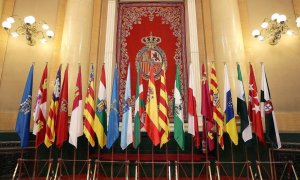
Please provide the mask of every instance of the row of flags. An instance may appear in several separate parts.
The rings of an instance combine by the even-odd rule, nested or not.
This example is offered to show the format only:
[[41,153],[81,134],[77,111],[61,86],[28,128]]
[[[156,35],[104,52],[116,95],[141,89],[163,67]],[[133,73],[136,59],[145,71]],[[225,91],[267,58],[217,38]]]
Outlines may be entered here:
[[[84,134],[91,146],[95,147],[96,137],[100,147],[110,149],[119,137],[119,109],[118,70],[116,66],[114,73],[110,108],[107,116],[105,70],[103,64],[97,98],[95,100],[95,82],[93,64],[91,67],[86,98],[83,108],[82,95],[81,66],[79,65],[71,116],[70,125],[68,129],[68,65],[65,70],[64,80],[61,86],[61,65],[56,76],[48,117],[46,115],[47,93],[47,66],[46,64],[40,84],[33,114],[34,124],[33,132],[36,136],[35,147],[44,143],[48,148],[55,143],[58,148],[62,148],[65,140],[77,148],[77,139]],[[161,147],[170,140],[170,132],[168,112],[168,103],[166,86],[165,67],[161,70],[159,96],[157,96],[153,68],[150,66],[150,77],[148,83],[147,97],[144,97],[144,90],[139,68],[137,72],[135,107],[133,113],[131,96],[130,65],[128,67],[122,117],[121,140],[120,145],[123,150],[133,143],[134,148],[138,147],[141,141],[140,132],[143,127],[154,145]],[[238,145],[238,134],[228,74],[227,65],[224,65],[224,85],[223,112],[221,107],[216,70],[214,62],[211,67],[210,81],[208,81],[204,64],[202,66],[202,77],[201,112],[203,119],[202,146],[203,152],[208,148],[211,152],[214,148],[214,130],[216,133],[217,141],[221,148],[224,149],[224,142],[223,135],[226,131],[234,145]],[[248,109],[240,65],[238,63],[237,68],[238,75],[237,104],[237,113],[240,117],[242,138],[246,144],[251,144],[252,130],[261,143],[265,143],[261,113],[261,103],[265,115],[267,140],[271,142],[274,147],[280,148],[281,144],[265,71],[264,65],[262,65],[262,83],[261,98],[259,102],[257,87],[252,66],[250,64],[249,93]],[[27,147],[29,139],[29,127],[31,115],[32,84],[33,78],[33,64],[28,76],[19,110],[16,126],[16,130],[21,140],[21,147]],[[185,146],[184,115],[184,107],[179,67],[176,65],[176,75],[174,85],[174,100],[173,104],[174,126],[174,139],[183,151]],[[199,132],[199,126],[195,90],[193,65],[190,63],[189,72],[188,105],[187,107],[188,131],[193,137],[193,143],[195,147],[199,148],[201,144]]]

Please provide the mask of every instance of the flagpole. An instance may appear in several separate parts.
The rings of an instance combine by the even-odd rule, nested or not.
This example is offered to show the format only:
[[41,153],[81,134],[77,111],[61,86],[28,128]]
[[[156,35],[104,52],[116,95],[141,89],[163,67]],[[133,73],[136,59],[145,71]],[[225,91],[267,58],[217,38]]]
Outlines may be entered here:
[[100,146],[98,143],[98,148],[97,159],[97,163],[96,161],[95,166],[98,167],[94,169],[94,174],[98,173],[97,174],[97,178],[98,180],[99,176],[98,170],[100,166],[99,164],[100,162],[99,163],[100,155]]
[[[90,159],[89,152],[90,148],[89,141],[87,141],[87,159],[89,160]],[[87,171],[88,173],[89,169],[87,166]]]
[[74,145],[73,154],[73,180],[75,180],[75,175],[76,161],[76,148]]
[[175,165],[175,167],[177,170],[177,178],[179,178],[179,169],[178,169],[180,165],[179,162],[179,149],[177,144],[177,168]]
[[63,153],[62,148],[61,146],[60,153],[60,168],[59,166],[60,170],[60,178],[62,178],[62,161]]
[[260,151],[259,144],[258,137],[256,137],[256,141],[257,145],[256,144],[257,154],[257,160],[260,161]]
[[168,149],[167,142],[165,147],[166,149],[166,153],[165,151],[166,155],[166,163],[167,161],[166,166],[166,176],[168,180],[169,175],[169,171],[168,173],[169,168],[169,164],[168,161],[169,163],[168,156]]
[[232,157],[231,155],[232,159],[232,174],[233,180],[235,180],[235,175],[234,162],[234,156],[233,151],[232,140],[231,143],[231,151]]
[[248,156],[248,149],[246,145],[247,144],[244,144],[245,156],[246,160],[247,172],[247,179],[249,179],[249,164],[248,161],[249,163]]
[[217,150],[217,161],[216,165],[217,175],[217,179],[219,180],[219,166],[220,158],[219,151],[220,147],[219,149],[220,144],[219,143],[218,127],[218,125],[216,129],[217,131],[216,135],[217,139],[217,146],[216,144]]
[[153,147],[153,143],[152,146],[152,164],[151,162],[152,166],[152,180],[154,180],[154,158]]
[[[52,157],[52,144],[50,147],[48,159],[48,166],[49,172],[48,170],[49,173],[47,173],[47,177],[48,176],[50,172],[50,169],[51,165],[50,161]],[[47,179],[49,178],[45,178]],[[53,164],[53,161],[52,162]]]
[[35,179],[36,171],[37,162],[38,154],[38,147],[35,147],[35,155],[34,162],[33,175],[33,179]]
[[207,169],[209,169],[208,166],[208,141],[207,126],[207,122],[205,117],[203,117],[205,129],[206,139],[205,138],[206,144],[206,148],[205,146],[206,153],[205,151],[206,161],[206,165],[205,163],[206,169],[206,179],[208,179],[209,170]]
[[192,148],[191,146],[192,150],[192,180],[194,180],[194,141],[193,136],[191,136],[192,138]]
[[111,160],[111,180],[113,180],[113,163],[114,155],[113,157],[114,151],[114,147],[112,147]]
[[128,176],[127,163],[128,159],[127,154],[127,148],[126,146],[125,153],[125,163],[126,161],[125,166],[125,179],[128,180]]
[[140,165],[139,167],[140,163],[140,149],[138,145],[138,157],[137,168],[138,178],[139,180],[140,170]]

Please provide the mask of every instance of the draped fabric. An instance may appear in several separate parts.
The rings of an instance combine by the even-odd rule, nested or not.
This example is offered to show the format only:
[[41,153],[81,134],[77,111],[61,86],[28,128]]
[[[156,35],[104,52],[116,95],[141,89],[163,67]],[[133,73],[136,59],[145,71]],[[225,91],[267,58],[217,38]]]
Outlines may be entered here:
[[[168,98],[167,97],[168,111],[168,116],[172,118],[173,114],[172,108],[173,106],[173,90],[175,78],[176,65],[178,65],[179,73],[181,81],[182,92],[183,92],[184,111],[186,116],[187,86],[186,47],[185,46],[185,26],[184,3],[180,2],[144,2],[140,3],[119,3],[118,31],[117,40],[117,61],[119,73],[119,100],[120,108],[119,112],[123,112],[123,102],[125,90],[127,69],[130,63],[131,73],[136,75],[138,66],[141,70],[142,81],[144,88],[144,97],[146,97],[148,88],[149,73],[151,64],[154,68],[154,75],[157,94],[159,94],[160,86],[160,77],[163,65],[166,67],[166,83]],[[136,80],[137,76],[131,76],[131,89],[136,89]],[[132,107],[135,99],[135,91],[131,91]]]

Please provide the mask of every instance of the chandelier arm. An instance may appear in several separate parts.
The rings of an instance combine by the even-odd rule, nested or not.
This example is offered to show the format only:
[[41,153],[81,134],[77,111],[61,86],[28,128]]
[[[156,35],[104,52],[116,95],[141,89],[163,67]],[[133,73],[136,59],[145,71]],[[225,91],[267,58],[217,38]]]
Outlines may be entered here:
[[17,27],[16,32],[21,35],[25,35],[26,33],[26,27],[25,29],[24,25]]

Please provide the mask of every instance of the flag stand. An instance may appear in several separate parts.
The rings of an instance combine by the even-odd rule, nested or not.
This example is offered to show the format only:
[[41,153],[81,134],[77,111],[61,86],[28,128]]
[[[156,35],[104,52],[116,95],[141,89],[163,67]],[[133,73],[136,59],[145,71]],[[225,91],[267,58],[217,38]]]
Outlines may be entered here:
[[254,179],[253,174],[250,162],[248,158],[248,149],[246,145],[244,145],[245,153],[246,160],[247,174],[247,179],[249,179],[249,170],[250,172],[251,177],[253,180],[253,177]]
[[[270,163],[270,166],[272,179],[275,178],[273,179],[277,179],[277,175],[276,171],[275,164]],[[275,162],[273,161],[274,159],[272,150],[269,146],[267,149],[268,149],[269,157],[269,161],[271,162]]]
[[[91,179],[89,178],[90,174],[91,160],[92,159],[88,159],[87,170],[87,180]],[[92,172],[91,173],[92,175]]]
[[135,171],[135,180],[138,180],[138,162],[136,160]]
[[49,165],[48,166],[48,170],[46,178],[46,180],[48,180],[50,174],[50,170],[52,166],[53,160],[51,160],[52,158],[52,144],[50,147],[48,161]]
[[[89,141],[87,141],[87,159],[90,160],[89,153],[90,146],[89,145]],[[90,171],[90,166],[87,166],[87,179],[89,179]]]
[[[178,176],[179,178],[178,173],[178,163],[179,162],[175,161],[175,180],[178,180]],[[177,149],[178,151],[178,148]]]
[[18,161],[15,168],[13,175],[12,180],[14,180],[14,179],[16,175],[17,169],[18,171],[19,163],[19,159]]
[[75,173],[76,170],[76,148],[74,145],[73,154],[73,180],[75,180],[76,176],[75,178],[76,172]]
[[33,180],[35,179],[36,171],[37,162],[38,154],[38,147],[35,147],[35,155],[34,162],[33,175]]
[[58,158],[58,163],[57,163],[55,175],[54,180],[56,180],[58,171],[58,167],[60,172],[59,173],[59,179],[63,178],[62,177],[62,147],[60,150],[60,158]]
[[166,149],[166,153],[165,151],[166,155],[166,163],[167,161],[166,168],[166,177],[168,178],[170,174],[168,173],[170,173],[169,170],[170,164],[167,162],[169,162],[168,157],[168,149],[167,142],[165,147]]
[[[17,170],[17,168],[19,165],[19,170],[18,179],[22,178],[21,177],[22,166],[23,156],[23,147],[21,151],[21,156],[18,161],[18,164],[20,164],[16,166],[16,168]],[[15,169],[15,173],[16,171]]]
[[97,161],[95,161],[94,169],[93,176],[93,180],[95,180],[96,176],[96,172],[97,174],[97,180],[99,176],[98,170],[100,155],[100,146],[98,143]]
[[256,161],[259,175],[260,179],[261,180],[263,180],[260,167],[260,161]]
[[217,175],[217,180],[220,180],[220,176],[219,167],[220,162],[218,160],[216,163],[216,169],[217,173],[216,171]]
[[46,177],[46,180],[50,179],[49,178],[50,171],[52,166],[53,160],[51,159],[52,160],[48,160],[48,164],[49,163]]

